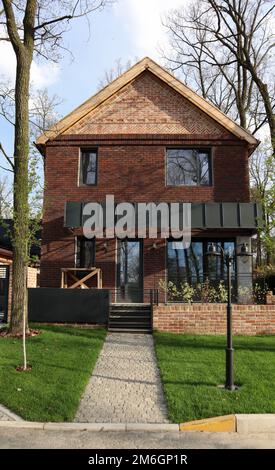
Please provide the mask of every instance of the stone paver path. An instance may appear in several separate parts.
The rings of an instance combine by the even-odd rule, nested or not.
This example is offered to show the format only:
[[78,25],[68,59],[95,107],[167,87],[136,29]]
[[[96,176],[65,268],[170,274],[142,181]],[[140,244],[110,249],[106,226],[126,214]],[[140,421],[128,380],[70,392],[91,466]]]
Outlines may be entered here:
[[168,422],[165,402],[154,350],[153,339],[151,335],[141,334],[111,333],[107,337],[89,382],[82,398],[75,420],[77,422],[105,422],[152,423],[163,423]]

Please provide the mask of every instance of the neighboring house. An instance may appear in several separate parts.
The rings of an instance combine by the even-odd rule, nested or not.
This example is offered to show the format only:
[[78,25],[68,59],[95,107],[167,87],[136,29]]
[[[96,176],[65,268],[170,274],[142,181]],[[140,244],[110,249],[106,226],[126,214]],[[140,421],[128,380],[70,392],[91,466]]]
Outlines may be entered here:
[[12,252],[3,248],[0,245],[0,322],[6,322],[11,299],[11,277],[10,275],[12,263]]
[[[61,287],[61,268],[83,267],[98,267],[102,269],[103,287],[117,290],[116,301],[143,302],[149,289],[159,287],[163,282],[172,281],[176,286],[182,281],[195,285],[209,279],[215,283],[226,277],[220,257],[211,261],[206,255],[211,242],[227,251],[239,250],[244,242],[250,247],[251,237],[257,230],[258,206],[250,202],[248,159],[259,143],[253,136],[149,58],[145,58],[122,75],[63,119],[52,130],[38,138],[37,145],[45,160],[45,203],[42,238],[41,272],[40,285],[44,287]],[[139,239],[135,237],[126,240],[112,239],[84,239],[82,231],[82,208],[84,202],[104,202],[106,194],[113,194],[116,202],[192,202],[192,243],[190,249],[185,250],[171,239]],[[232,274],[234,285],[251,286],[252,272],[251,259],[245,262],[239,259],[234,263]]]
[[[6,322],[10,315],[12,291],[12,265],[13,261],[12,244],[9,235],[9,231],[12,227],[12,219],[4,219],[0,224],[0,322]],[[37,287],[39,270],[38,268],[39,264],[40,250],[38,244],[33,244],[31,248],[31,256],[38,260],[28,266],[28,287]],[[37,232],[37,239],[39,239],[41,235]]]

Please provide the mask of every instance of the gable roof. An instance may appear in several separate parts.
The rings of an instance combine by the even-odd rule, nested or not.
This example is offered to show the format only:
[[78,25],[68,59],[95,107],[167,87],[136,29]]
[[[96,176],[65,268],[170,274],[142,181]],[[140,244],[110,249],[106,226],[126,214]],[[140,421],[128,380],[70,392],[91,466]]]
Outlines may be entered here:
[[210,117],[238,138],[247,142],[252,152],[260,142],[254,136],[237,124],[220,110],[193,91],[161,66],[148,57],[145,57],[104,88],[90,98],[62,119],[46,132],[39,137],[36,142],[37,147],[41,149],[46,145],[47,141],[53,139],[67,131],[81,119],[102,104],[146,70],[153,74]]

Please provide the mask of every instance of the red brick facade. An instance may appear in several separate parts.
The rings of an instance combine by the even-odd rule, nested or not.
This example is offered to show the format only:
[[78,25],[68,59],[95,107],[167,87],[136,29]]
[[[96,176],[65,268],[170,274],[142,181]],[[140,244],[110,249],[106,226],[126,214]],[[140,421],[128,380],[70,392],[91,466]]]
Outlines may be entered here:
[[[224,335],[226,332],[226,304],[195,304],[191,305],[187,304],[160,304],[154,306],[153,315],[153,328],[159,331],[179,333],[204,334],[209,334]],[[232,305],[233,330],[234,334],[241,335],[275,335],[275,305]]]
[[112,96],[108,101],[91,113],[83,118],[67,131],[66,134],[100,134],[102,133],[111,135],[116,133],[131,134],[190,134],[197,134],[210,135],[218,137],[223,136],[230,136],[229,132],[203,113],[191,103],[182,97],[158,78],[149,72],[145,71],[127,86],[122,88],[119,92]]
[[[79,232],[64,228],[64,205],[66,201],[104,201],[106,194],[114,194],[116,202],[147,202],[154,201],[179,202],[216,202],[249,201],[248,145],[236,137],[150,73],[145,72],[94,111],[83,118],[65,133],[47,144],[45,159],[45,204],[43,224],[41,269],[41,287],[59,287],[61,278],[60,268],[65,267],[73,267],[75,263],[75,237]],[[169,187],[165,185],[165,162],[166,148],[173,146],[207,147],[211,149],[213,184],[208,187]],[[155,274],[165,273],[165,243],[160,241],[157,250],[152,249],[153,240],[144,240],[144,287],[151,287]],[[78,170],[80,149],[84,147],[96,147],[98,151],[98,180],[96,186],[78,186]],[[116,240],[108,240],[107,252],[102,241],[97,240],[96,255],[96,266],[103,268],[103,287],[114,287],[116,275]]]

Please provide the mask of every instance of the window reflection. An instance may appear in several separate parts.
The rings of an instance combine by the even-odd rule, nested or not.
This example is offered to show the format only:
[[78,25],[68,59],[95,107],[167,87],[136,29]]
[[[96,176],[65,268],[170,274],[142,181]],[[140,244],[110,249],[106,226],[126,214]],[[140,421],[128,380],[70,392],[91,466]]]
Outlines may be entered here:
[[189,185],[193,186],[204,185],[211,185],[210,168],[210,156],[208,150],[198,149],[188,149],[179,148],[175,149],[167,149],[167,184],[176,186],[183,185]]
[[[223,249],[225,253],[233,254],[235,246],[234,241],[212,240],[202,240],[200,241],[192,241],[188,249],[178,249],[178,245],[172,241],[168,241],[167,246],[167,261],[168,281],[171,281],[178,285],[182,282],[187,282],[191,284],[196,284],[208,279],[214,283],[218,283],[222,280],[226,280],[226,268],[222,258],[218,256],[209,257],[206,254],[209,249],[210,244],[216,245],[218,253]],[[236,264],[234,260],[232,271],[232,279],[236,279]]]
[[97,181],[97,154],[96,150],[84,150],[86,151],[82,151],[81,158],[81,171],[80,173],[81,183],[87,185],[95,185]]
[[203,274],[203,246],[201,242],[192,242],[188,249],[177,249],[177,245],[173,242],[168,242],[168,274],[169,280],[175,281],[177,283],[184,279],[191,283],[194,279],[198,282],[202,280]]

